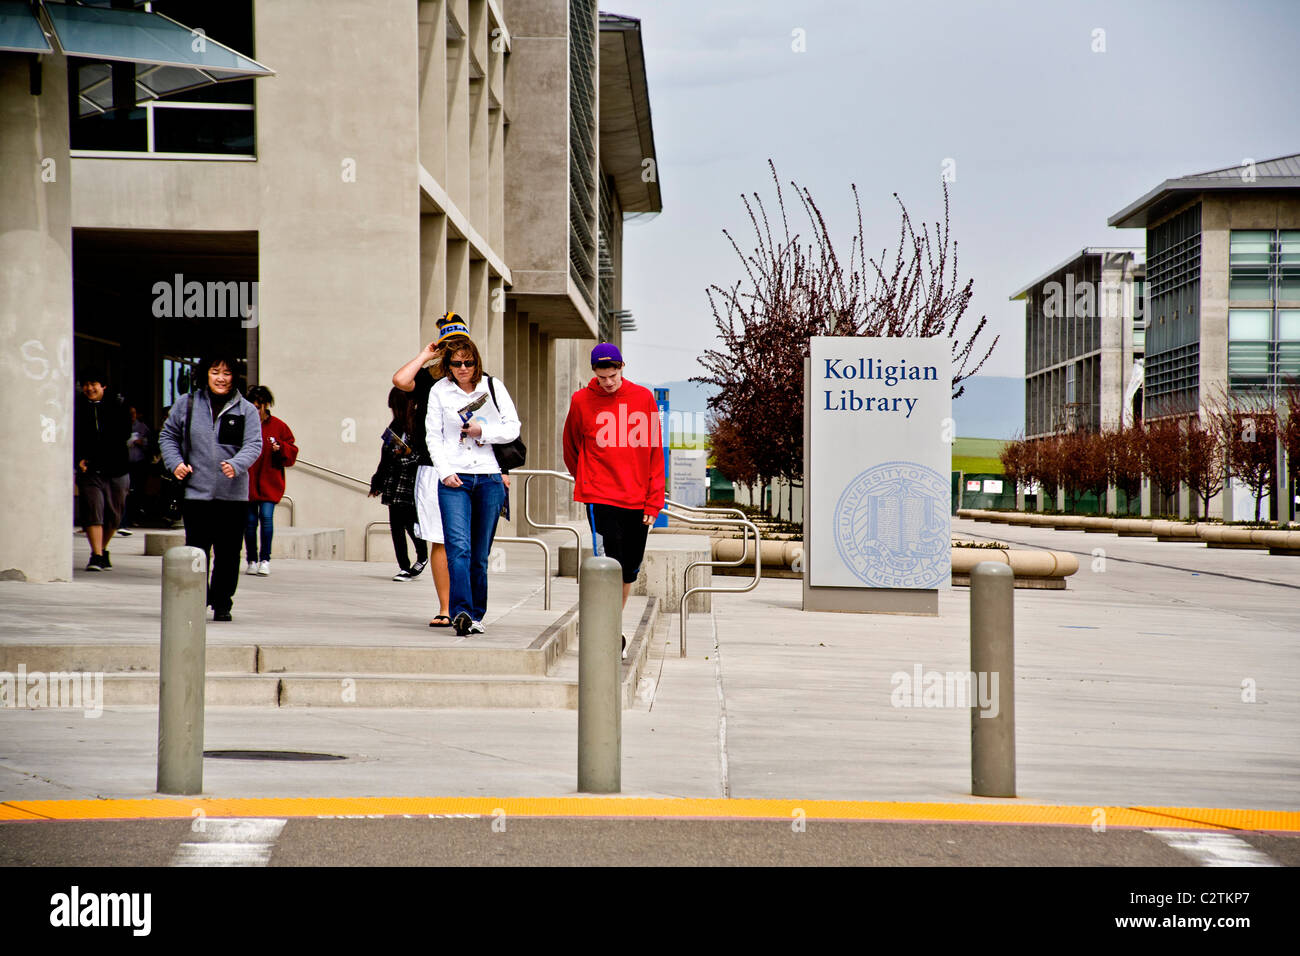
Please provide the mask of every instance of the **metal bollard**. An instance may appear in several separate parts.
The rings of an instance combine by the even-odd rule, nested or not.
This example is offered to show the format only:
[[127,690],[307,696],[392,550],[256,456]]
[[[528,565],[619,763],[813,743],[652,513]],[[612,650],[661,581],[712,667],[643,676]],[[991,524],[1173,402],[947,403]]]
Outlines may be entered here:
[[159,714],[157,791],[161,793],[189,795],[202,793],[203,763],[207,565],[206,554],[196,547],[172,547],[163,556],[159,685]]
[[590,557],[580,563],[579,628],[578,791],[588,793],[617,793],[621,791],[621,717],[620,694],[621,660],[622,576],[619,562],[609,557]]
[[1015,773],[1014,679],[1014,572],[1008,565],[980,561],[971,572],[970,620],[971,678],[971,758],[972,794],[979,796],[1012,797],[1016,796]]

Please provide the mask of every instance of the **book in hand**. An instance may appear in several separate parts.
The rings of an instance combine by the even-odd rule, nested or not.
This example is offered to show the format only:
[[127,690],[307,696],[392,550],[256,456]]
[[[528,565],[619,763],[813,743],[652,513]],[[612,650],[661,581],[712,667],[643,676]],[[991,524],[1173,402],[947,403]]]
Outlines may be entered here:
[[406,456],[412,454],[413,450],[403,436],[396,433],[391,427],[385,429],[381,437],[385,447],[394,453],[400,456]]

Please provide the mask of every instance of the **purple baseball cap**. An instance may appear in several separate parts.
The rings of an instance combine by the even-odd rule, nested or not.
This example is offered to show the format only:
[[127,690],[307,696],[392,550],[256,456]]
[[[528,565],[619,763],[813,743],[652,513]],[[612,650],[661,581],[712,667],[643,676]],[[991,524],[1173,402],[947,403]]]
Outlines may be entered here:
[[591,351],[591,364],[594,366],[603,362],[614,362],[622,364],[624,361],[619,349],[614,345],[607,343],[600,343]]

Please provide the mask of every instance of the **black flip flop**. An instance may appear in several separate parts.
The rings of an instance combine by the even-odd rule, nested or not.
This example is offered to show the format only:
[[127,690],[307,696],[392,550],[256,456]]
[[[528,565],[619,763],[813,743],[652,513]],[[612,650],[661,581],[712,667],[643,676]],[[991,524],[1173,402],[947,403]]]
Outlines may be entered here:
[[[440,614],[441,615],[436,615],[433,621],[429,622],[429,627],[440,628],[446,628],[451,627],[451,624],[449,616]],[[445,623],[437,623],[440,621]]]

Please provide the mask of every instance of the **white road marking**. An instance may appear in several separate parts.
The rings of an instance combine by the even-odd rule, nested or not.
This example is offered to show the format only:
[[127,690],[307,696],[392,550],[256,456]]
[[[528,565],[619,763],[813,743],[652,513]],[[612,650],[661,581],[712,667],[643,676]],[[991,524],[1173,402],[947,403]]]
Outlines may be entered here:
[[204,819],[200,825],[202,829],[194,834],[192,841],[180,845],[172,861],[171,866],[267,866],[276,840],[286,824],[286,819]]
[[1265,854],[1233,834],[1220,832],[1205,832],[1170,830],[1148,830],[1147,833],[1160,839],[1169,846],[1198,860],[1203,866],[1218,867],[1274,867],[1280,865]]

